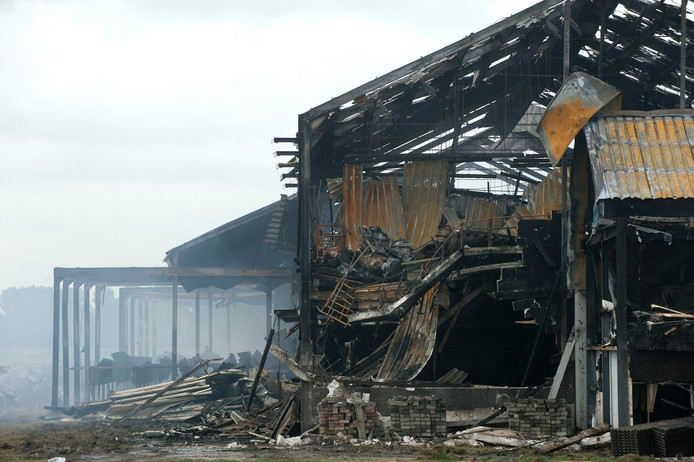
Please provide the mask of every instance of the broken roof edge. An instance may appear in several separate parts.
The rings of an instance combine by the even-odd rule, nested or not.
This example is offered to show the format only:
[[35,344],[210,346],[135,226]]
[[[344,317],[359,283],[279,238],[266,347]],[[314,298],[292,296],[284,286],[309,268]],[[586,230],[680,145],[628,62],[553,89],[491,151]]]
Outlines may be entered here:
[[329,100],[309,110],[299,116],[310,120],[335,109],[390,82],[397,80],[413,72],[422,67],[450,56],[461,49],[491,36],[507,27],[524,19],[536,16],[545,11],[564,3],[566,0],[544,0],[495,23],[477,32],[474,32],[460,40],[383,75]]
[[285,202],[295,198],[296,194],[289,196],[283,195],[279,200],[253,211],[211,230],[167,251],[163,260],[168,266],[173,266],[173,256],[178,253],[195,245],[220,235],[225,232],[233,229],[265,215],[273,212]]

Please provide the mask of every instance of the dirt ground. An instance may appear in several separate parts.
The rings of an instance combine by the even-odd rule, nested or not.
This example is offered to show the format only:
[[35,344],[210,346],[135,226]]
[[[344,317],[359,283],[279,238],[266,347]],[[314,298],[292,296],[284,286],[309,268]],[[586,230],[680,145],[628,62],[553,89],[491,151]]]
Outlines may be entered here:
[[312,438],[312,442],[306,446],[280,447],[261,440],[238,442],[226,435],[210,434],[196,437],[175,431],[170,423],[134,420],[122,423],[103,421],[41,420],[32,416],[21,415],[0,417],[0,461],[19,460],[46,460],[56,457],[65,457],[67,462],[80,461],[133,460],[175,460],[186,459],[209,460],[221,459],[228,460],[393,460],[520,460],[527,462],[534,460],[605,460],[610,458],[609,450],[590,453],[577,453],[565,452],[553,454],[551,458],[537,456],[530,450],[511,451],[507,449],[490,447],[458,448],[445,447],[440,440],[416,446],[399,443],[381,442],[365,445],[357,445],[336,439]]

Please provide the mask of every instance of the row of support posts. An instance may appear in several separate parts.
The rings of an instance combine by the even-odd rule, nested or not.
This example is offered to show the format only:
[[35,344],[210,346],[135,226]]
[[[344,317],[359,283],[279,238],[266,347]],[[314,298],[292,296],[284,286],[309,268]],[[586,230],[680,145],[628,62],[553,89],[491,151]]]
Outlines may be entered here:
[[[65,280],[55,277],[54,282],[53,337],[51,408],[59,409],[60,350],[62,346],[63,408],[80,404],[82,398],[91,399],[87,372],[89,367],[98,365],[101,359],[101,299],[105,286]],[[137,355],[142,356],[157,356],[157,321],[156,312],[148,299],[138,300],[122,288],[119,293],[118,334],[119,350],[135,355],[135,342],[137,337]],[[177,378],[178,334],[178,282],[175,276],[172,286],[172,378]],[[200,355],[200,290],[195,291],[195,353]],[[68,305],[70,285],[73,293],[72,310],[73,389],[70,389],[70,348],[69,309]],[[210,351],[213,351],[214,303],[212,294],[208,294],[208,334]],[[265,287],[266,297],[266,331],[270,331],[272,327],[272,291],[275,286],[269,285]],[[92,361],[91,303],[92,287],[94,287],[94,353]],[[230,305],[227,305],[227,349],[231,349],[231,320]],[[81,353],[85,353],[83,367]],[[80,314],[80,306],[84,310]],[[79,326],[83,326],[82,333]]]
[[[88,375],[82,376],[82,360],[81,353],[84,352],[84,368],[97,365],[101,358],[101,297],[104,287],[63,280],[55,278],[54,283],[53,338],[52,367],[52,381],[51,408],[58,408],[58,383],[60,372],[60,346],[62,342],[63,382],[63,401],[65,405],[70,402],[70,378],[68,305],[69,288],[72,284],[73,302],[73,398],[72,402],[76,405],[80,403],[83,395],[82,384],[86,385],[84,390],[88,400]],[[94,341],[94,355],[92,364],[91,347],[92,343],[91,324],[91,287],[95,287],[94,294],[95,322]],[[83,322],[80,322],[80,299],[83,299]],[[82,336],[80,332],[80,324],[83,328]],[[80,287],[84,293],[80,296]],[[62,320],[62,334],[61,331],[61,318]]]

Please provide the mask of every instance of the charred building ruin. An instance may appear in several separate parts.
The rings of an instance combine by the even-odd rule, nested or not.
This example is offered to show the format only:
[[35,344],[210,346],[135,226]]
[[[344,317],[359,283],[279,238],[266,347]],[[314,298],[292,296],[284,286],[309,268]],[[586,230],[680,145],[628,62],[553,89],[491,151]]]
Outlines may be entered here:
[[[298,146],[298,151],[282,151],[285,185],[298,188],[301,338],[298,358],[305,369],[323,376],[343,376],[397,386],[412,381],[445,381],[449,372],[476,384],[519,387],[538,386],[548,377],[555,377],[550,394],[557,396],[560,383],[575,408],[576,425],[581,429],[603,421],[618,426],[649,419],[652,413],[678,416],[683,410],[646,397],[657,383],[676,382],[686,389],[694,378],[674,364],[692,363],[692,317],[687,299],[694,277],[687,264],[694,249],[691,242],[694,190],[691,72],[685,63],[692,52],[692,31],[683,6],[661,1],[548,1],[538,4],[299,115],[297,137],[275,139]],[[310,427],[319,386],[302,388],[302,423]],[[678,378],[666,379],[672,369],[678,369]]]
[[[694,24],[686,18],[686,4],[659,0],[546,0],[298,115],[297,136],[276,138],[283,184],[298,194],[170,250],[156,283],[192,291],[213,287],[228,288],[245,281],[264,285],[271,299],[275,284],[291,284],[292,300],[268,310],[297,326],[300,338],[297,351],[274,352],[291,366],[301,381],[301,424],[305,430],[317,424],[317,405],[334,379],[346,389],[371,392],[378,405],[397,395],[433,395],[446,400],[450,418],[469,425],[500,415],[508,401],[532,393],[551,398],[562,397],[571,404],[571,423],[581,430],[605,422],[614,427],[691,414],[694,378],[694,271],[690,262],[694,256],[694,119],[691,56],[694,51]],[[63,355],[67,362],[65,281],[102,285],[81,273],[56,269],[64,279],[57,279],[54,342],[54,408],[57,403],[60,315],[63,321]]]

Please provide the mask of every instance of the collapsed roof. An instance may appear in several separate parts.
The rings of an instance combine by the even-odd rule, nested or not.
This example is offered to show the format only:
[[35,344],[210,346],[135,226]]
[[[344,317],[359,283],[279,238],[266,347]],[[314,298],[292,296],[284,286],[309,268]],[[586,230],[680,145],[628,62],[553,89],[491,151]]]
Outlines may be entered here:
[[[564,0],[545,0],[523,11],[322,104],[302,115],[311,132],[311,182],[315,184],[324,178],[341,176],[343,163],[362,163],[366,174],[402,174],[405,160],[448,159],[455,187],[474,188],[475,184],[463,180],[495,177],[508,185],[503,192],[519,193],[527,184],[541,181],[551,167],[535,131],[538,115],[554,96],[562,83]],[[677,107],[679,99],[680,27],[680,6],[665,0],[572,0],[571,5],[570,72],[581,71],[595,76],[619,89],[623,96],[623,110],[649,110]],[[280,164],[290,170],[282,178],[297,178],[299,174],[298,160]],[[685,53],[689,59],[694,49],[694,23],[687,21],[689,43]],[[685,107],[691,107],[693,92],[687,91]]]

